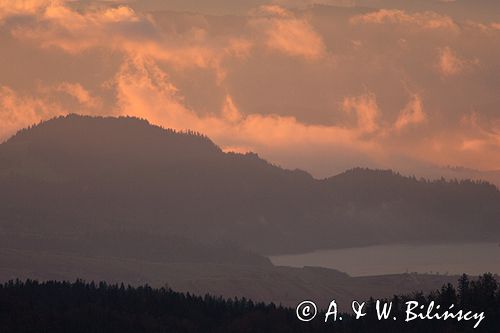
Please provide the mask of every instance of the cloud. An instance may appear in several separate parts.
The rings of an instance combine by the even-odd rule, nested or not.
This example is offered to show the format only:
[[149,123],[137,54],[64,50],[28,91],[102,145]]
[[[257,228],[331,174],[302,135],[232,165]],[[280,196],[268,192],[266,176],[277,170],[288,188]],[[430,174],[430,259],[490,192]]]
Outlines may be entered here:
[[466,20],[462,25],[463,30],[468,31],[475,31],[490,35],[490,37],[498,36],[498,32],[500,29],[500,22],[480,22],[472,20]]
[[427,116],[424,112],[422,102],[419,96],[415,94],[410,101],[400,113],[394,127],[398,130],[401,130],[411,125],[415,125],[423,123],[427,120]]
[[[0,42],[6,46],[0,55],[2,78],[0,93],[0,135],[4,137],[25,126],[69,111],[97,115],[130,115],[146,118],[153,123],[180,130],[190,129],[205,133],[224,149],[243,152],[255,151],[274,162],[290,167],[303,167],[323,177],[356,165],[400,168],[402,160],[433,164],[453,164],[471,167],[500,168],[500,158],[490,156],[500,148],[498,117],[498,34],[494,24],[473,22],[457,23],[444,14],[388,9],[352,16],[356,8],[324,11],[319,7],[292,10],[276,5],[259,7],[245,16],[216,17],[182,13],[143,13],[122,5],[76,5],[60,1],[0,1]],[[447,80],[469,73],[474,69],[473,80],[436,81],[436,74]],[[478,113],[477,120],[463,120],[462,116],[473,110]],[[408,91],[419,91],[408,97]]]
[[228,44],[225,48],[224,51],[228,54],[233,56],[237,58],[246,59],[249,57],[253,47],[254,47],[254,43],[251,41],[247,39],[243,38],[233,38],[229,39]]
[[33,18],[32,24],[18,25],[12,28],[11,32],[16,39],[32,41],[44,48],[58,48],[70,54],[76,55],[91,49],[105,48],[124,53],[127,56],[134,56],[147,57],[166,63],[179,69],[196,68],[212,69],[216,74],[220,82],[226,74],[222,64],[227,58],[238,58],[243,59],[248,56],[252,47],[252,41],[239,37],[231,37],[224,40],[208,40],[207,31],[201,28],[193,28],[181,34],[174,30],[166,33],[159,28],[149,15],[137,13],[129,7],[123,6],[108,8],[89,9],[81,11],[74,10],[60,2],[46,2],[39,10]]
[[[96,115],[102,114],[102,104],[100,99],[91,95],[89,92],[78,83],[72,83],[64,82],[55,86],[38,86],[34,93],[21,93],[8,86],[0,86],[0,140],[6,139],[20,129],[57,116],[73,113]],[[70,96],[74,101],[66,102],[62,99],[62,95]]]
[[183,104],[183,99],[178,90],[169,80],[167,74],[162,71],[154,61],[137,56],[125,60],[115,78],[115,86],[117,97],[117,112],[127,115],[137,116],[149,119],[154,123],[177,129],[187,129],[198,126],[198,119],[195,114],[186,108]]
[[461,147],[463,150],[479,152],[483,151],[485,153],[493,147],[495,147],[495,150],[500,150],[500,118],[499,118],[492,122],[488,122],[490,126],[487,127],[480,122],[478,112],[472,112],[471,114],[463,116],[461,120],[462,129],[464,130],[464,136]]
[[63,82],[55,89],[58,91],[63,92],[71,96],[77,100],[81,104],[89,108],[96,108],[101,106],[101,102],[98,98],[94,97],[84,88],[78,83],[73,83]]
[[440,74],[444,77],[448,77],[455,76],[461,74],[465,70],[470,68],[474,62],[469,61],[461,58],[449,47],[445,47],[440,49],[439,48],[438,62],[437,67]]
[[36,13],[52,3],[59,3],[59,1],[43,0],[18,0],[14,1],[10,0],[0,0],[0,25],[4,19],[7,18],[20,15],[32,15]]
[[69,53],[77,54],[88,49],[103,46],[114,48],[119,48],[129,43],[136,43],[141,40],[149,39],[154,30],[151,23],[147,19],[138,17],[133,10],[127,7],[107,8],[100,10],[87,11],[80,13],[66,6],[61,2],[47,2],[45,6],[41,7],[37,14],[33,16],[32,24],[17,25],[12,29],[12,33],[16,38],[31,40],[45,48],[54,47],[60,48]]
[[292,8],[303,7],[320,4],[321,5],[341,6],[348,7],[352,7],[356,6],[356,0],[273,0],[272,3],[282,6],[290,7]]
[[261,30],[265,37],[265,44],[269,49],[292,56],[304,58],[308,60],[318,60],[326,55],[326,48],[322,38],[315,30],[307,20],[303,18],[298,18],[290,11],[277,5],[269,5],[260,7],[251,23],[256,29]]
[[462,116],[460,127],[448,132],[437,135],[434,140],[436,142],[433,154],[436,160],[443,164],[452,162],[455,165],[468,165],[480,169],[487,170],[491,170],[494,165],[500,165],[500,118],[492,123],[488,122],[480,121],[478,114],[475,111],[470,114]]
[[60,115],[65,113],[57,103],[54,103],[44,96],[40,97],[24,96],[16,92],[9,87],[5,86],[0,86],[0,139],[5,139],[16,132],[18,130],[55,116]]
[[243,116],[236,106],[234,102],[232,97],[228,94],[225,99],[224,106],[223,104],[222,114],[224,118],[225,119],[230,122],[235,123],[239,121],[243,118]]
[[351,18],[351,24],[401,24],[418,27],[418,28],[426,30],[443,30],[453,32],[459,31],[459,26],[455,23],[451,17],[430,11],[413,13],[410,14],[403,10],[393,9],[381,9],[377,11],[365,14],[357,15]]
[[355,112],[357,116],[357,124],[360,131],[364,133],[372,133],[378,130],[379,126],[377,122],[377,118],[379,117],[380,111],[377,105],[376,98],[373,93],[368,93],[368,94],[356,97],[349,97],[345,98],[342,105],[344,110],[349,113]]
[[[364,128],[319,125],[307,125],[290,116],[249,114],[245,115],[238,110],[237,105],[231,96],[227,95],[219,113],[202,116],[197,114],[184,104],[184,99],[178,88],[170,82],[168,75],[164,72],[153,62],[138,58],[133,58],[124,63],[115,80],[118,97],[117,114],[132,115],[146,118],[154,123],[179,130],[189,129],[205,133],[225,149],[235,151],[288,151],[296,149],[305,150],[309,148],[329,150],[333,152],[337,150],[349,150],[367,159],[376,158],[377,144],[363,137],[364,132],[371,129],[366,128],[366,119],[362,119],[358,122]],[[354,98],[349,102],[356,111],[360,117],[366,117],[370,118],[368,109],[375,107],[373,96]]]

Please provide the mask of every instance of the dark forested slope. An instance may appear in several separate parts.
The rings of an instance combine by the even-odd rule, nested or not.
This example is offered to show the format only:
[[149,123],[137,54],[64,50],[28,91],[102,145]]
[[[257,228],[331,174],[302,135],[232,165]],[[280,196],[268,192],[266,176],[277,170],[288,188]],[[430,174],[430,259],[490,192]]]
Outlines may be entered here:
[[427,181],[404,177],[389,171],[355,169],[324,180],[316,180],[304,171],[291,171],[272,165],[254,154],[225,153],[206,137],[195,133],[180,133],[160,128],[135,118],[99,118],[71,115],[54,119],[21,131],[0,146],[0,229],[4,237],[71,237],[84,238],[88,235],[111,235],[119,231],[125,235],[135,233],[156,236],[180,235],[190,240],[212,243],[233,243],[261,253],[293,252],[319,248],[411,241],[456,241],[497,240],[500,233],[500,192],[491,184],[466,181]]
[[[428,295],[420,293],[392,298],[391,319],[378,321],[375,303],[369,301],[364,309],[367,315],[358,320],[339,309],[343,320],[333,321],[332,315],[325,324],[325,313],[321,312],[310,322],[300,322],[293,308],[278,307],[272,304],[257,303],[244,299],[225,299],[208,296],[202,297],[179,293],[164,288],[156,289],[145,286],[135,288],[103,283],[63,282],[12,281],[0,286],[0,331],[6,332],[227,332],[394,332],[497,332],[500,328],[500,294],[497,281],[489,273],[471,282],[465,275],[460,279],[457,290],[450,284]],[[447,309],[452,303],[459,309],[485,314],[477,329],[472,327],[479,321],[435,320],[414,320],[406,323],[405,305],[406,301],[416,301],[427,306],[431,301]],[[323,305],[318,303],[319,309],[326,309],[328,303]],[[399,318],[392,321],[392,316]]]

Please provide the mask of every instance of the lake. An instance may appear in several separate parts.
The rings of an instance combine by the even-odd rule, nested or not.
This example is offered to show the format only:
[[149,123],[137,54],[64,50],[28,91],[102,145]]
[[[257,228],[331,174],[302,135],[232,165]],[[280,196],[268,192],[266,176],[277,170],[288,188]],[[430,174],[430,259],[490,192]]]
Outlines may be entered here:
[[409,245],[404,244],[375,246],[330,250],[323,250],[303,254],[271,256],[271,260],[275,265],[296,267],[313,266],[332,268],[345,272],[352,276],[364,276],[411,272],[425,273],[458,274],[466,273],[470,275],[475,275],[490,272],[500,274],[500,247],[498,243],[469,243],[467,244],[443,244]]

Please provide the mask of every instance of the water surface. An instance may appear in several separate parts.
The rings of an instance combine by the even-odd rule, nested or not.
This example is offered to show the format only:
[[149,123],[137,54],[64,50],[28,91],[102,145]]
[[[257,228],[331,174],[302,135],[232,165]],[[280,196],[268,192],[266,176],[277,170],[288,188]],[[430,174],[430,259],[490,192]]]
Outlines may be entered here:
[[352,276],[359,276],[378,275],[409,272],[451,274],[460,274],[464,273],[475,275],[490,272],[500,274],[500,247],[498,243],[469,243],[465,244],[397,245],[386,245],[330,250],[323,250],[302,254],[273,256],[269,257],[275,265],[296,267],[313,266],[332,268],[345,272]]

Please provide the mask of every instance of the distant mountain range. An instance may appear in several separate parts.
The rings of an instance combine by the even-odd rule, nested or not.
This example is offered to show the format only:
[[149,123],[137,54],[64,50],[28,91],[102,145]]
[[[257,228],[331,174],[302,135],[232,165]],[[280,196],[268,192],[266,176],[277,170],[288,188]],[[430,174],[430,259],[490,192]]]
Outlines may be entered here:
[[354,169],[330,178],[319,180],[300,170],[286,170],[271,164],[252,153],[245,154],[225,153],[205,136],[195,133],[181,133],[151,125],[146,121],[134,118],[99,118],[71,115],[50,120],[19,132],[0,146],[0,229],[5,240],[20,244],[38,244],[40,250],[50,246],[91,248],[95,251],[125,251],[120,243],[134,244],[146,241],[156,252],[143,255],[162,257],[162,239],[179,239],[178,244],[196,244],[196,250],[178,252],[190,254],[183,259],[195,261],[212,253],[214,262],[220,259],[216,252],[228,252],[227,247],[235,247],[234,257],[226,255],[224,260],[244,260],[265,265],[269,263],[252,256],[246,249],[262,254],[290,253],[317,249],[401,242],[497,241],[500,233],[500,191],[492,184],[475,181],[428,181],[400,175],[391,171]]

